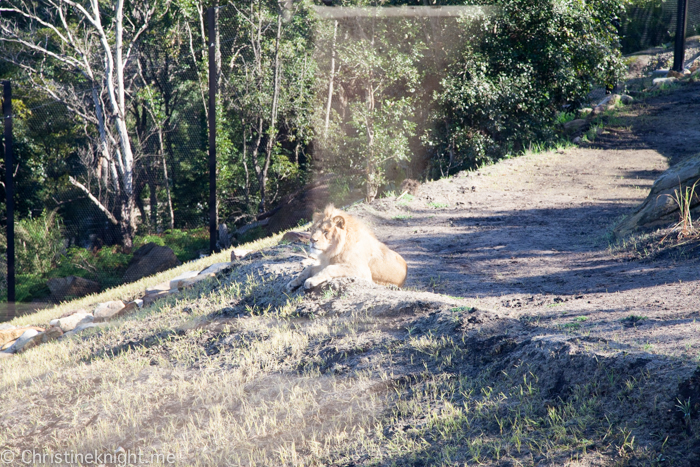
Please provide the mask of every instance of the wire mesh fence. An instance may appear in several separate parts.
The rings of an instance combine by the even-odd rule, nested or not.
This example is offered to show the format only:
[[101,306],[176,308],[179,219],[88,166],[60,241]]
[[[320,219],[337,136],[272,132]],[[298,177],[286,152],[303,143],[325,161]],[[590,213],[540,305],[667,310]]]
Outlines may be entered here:
[[[398,191],[404,178],[437,178],[469,164],[479,164],[515,151],[524,144],[509,133],[508,122],[494,120],[491,110],[511,106],[517,121],[517,109],[531,92],[520,78],[528,73],[533,80],[548,75],[531,67],[517,71],[518,64],[502,65],[510,59],[501,45],[508,42],[488,41],[509,24],[488,23],[494,11],[490,6],[397,7],[322,6],[304,2],[251,0],[229,3],[215,9],[215,30],[206,31],[205,11],[192,5],[171,5],[135,44],[124,70],[126,139],[120,136],[116,113],[109,111],[110,96],[102,81],[56,65],[50,73],[26,73],[28,61],[17,67],[19,54],[0,67],[0,75],[14,82],[15,166],[19,300],[53,298],[46,281],[71,274],[97,282],[102,289],[124,282],[131,252],[148,241],[170,246],[181,262],[208,252],[209,224],[208,108],[210,78],[216,82],[216,211],[219,223],[228,227],[219,230],[219,248],[299,224],[329,200],[340,204]],[[624,54],[669,44],[674,37],[678,2],[674,0],[634,0],[621,16],[603,19],[616,27]],[[443,91],[449,86],[476,109],[467,115],[444,111],[454,97]],[[495,63],[503,86],[502,96],[489,101],[487,69]],[[700,0],[688,0],[688,35],[700,33]],[[536,137],[542,124],[523,114],[524,130],[531,120],[531,133],[521,139]],[[473,52],[466,60],[465,44],[485,43],[487,52]],[[580,88],[557,90],[564,101],[592,83],[582,83]],[[207,53],[212,42],[215,48],[215,76],[211,77]],[[472,81],[485,92],[465,92],[460,82]],[[121,163],[126,147],[134,154],[129,167]],[[500,57],[489,63],[476,56],[491,53]],[[543,104],[542,112],[551,112],[560,103]],[[516,46],[517,27],[510,33]]]
[[[37,77],[12,80],[13,91],[14,159],[17,301],[67,299],[51,287],[51,278],[78,276],[95,282],[101,290],[124,282],[132,252],[149,242],[170,247],[179,261],[187,261],[208,253],[207,208],[208,187],[206,97],[207,91],[204,53],[190,45],[168,48],[143,41],[126,72],[132,76],[127,84],[130,103],[126,117],[130,149],[133,153],[131,173],[125,173],[117,154],[121,149],[107,114],[100,117],[99,109],[109,97],[103,88],[79,80],[39,81]],[[132,238],[125,241],[122,225],[129,221],[134,227]],[[6,253],[6,239],[2,235],[0,247]],[[8,293],[0,284],[0,293]]]
[[[650,48],[665,45],[671,48],[671,41],[674,39],[677,25],[678,0],[649,0],[631,2],[626,9],[625,15],[621,19],[619,27],[621,35],[621,42],[623,53],[628,54],[638,52]],[[687,24],[686,35],[691,36],[700,35],[700,0],[689,0],[687,11]]]

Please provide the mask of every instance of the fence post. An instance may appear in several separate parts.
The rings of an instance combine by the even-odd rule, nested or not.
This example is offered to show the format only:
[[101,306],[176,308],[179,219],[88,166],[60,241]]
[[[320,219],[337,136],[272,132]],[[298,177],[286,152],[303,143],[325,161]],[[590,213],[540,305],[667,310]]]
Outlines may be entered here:
[[216,106],[217,84],[216,49],[215,31],[216,27],[216,22],[215,7],[209,7],[207,11],[208,37],[209,85],[208,101],[209,139],[209,183],[210,187],[209,196],[209,219],[210,241],[210,254],[212,254],[217,250],[216,246],[217,240],[217,220],[216,175]]
[[677,13],[677,22],[675,40],[674,56],[673,71],[682,72],[684,67],[685,39],[686,33],[687,18],[688,0],[678,0]]
[[12,146],[13,141],[12,126],[12,102],[11,81],[3,81],[3,102],[2,106],[4,125],[5,172],[6,171],[5,183],[7,218],[7,287],[8,285],[7,299],[8,303],[15,303],[15,256],[14,233],[14,194],[13,171],[14,164]]

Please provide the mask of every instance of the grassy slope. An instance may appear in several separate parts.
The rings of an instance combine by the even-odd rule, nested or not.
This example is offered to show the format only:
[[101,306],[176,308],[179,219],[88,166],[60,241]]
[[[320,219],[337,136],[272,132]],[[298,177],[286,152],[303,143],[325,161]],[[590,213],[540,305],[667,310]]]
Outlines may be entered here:
[[[650,371],[634,369],[635,355],[619,360],[600,358],[606,351],[604,342],[586,344],[575,328],[543,337],[527,322],[507,322],[486,311],[473,320],[478,301],[442,296],[410,298],[417,304],[413,313],[374,314],[375,303],[350,288],[308,296],[280,294],[283,275],[259,273],[254,266],[272,262],[291,247],[278,247],[279,236],[244,247],[268,252],[230,275],[167,299],[98,330],[90,330],[78,338],[49,343],[0,363],[0,443],[18,455],[25,449],[45,448],[48,452],[114,452],[119,446],[131,452],[174,454],[178,465],[651,465],[683,465],[695,439],[661,425],[642,429],[638,424],[653,417],[660,383]],[[12,325],[46,325],[51,318],[107,300],[137,298],[146,287],[229,258],[225,252],[134,283],[13,320]],[[580,365],[582,378],[564,391],[558,388],[558,368]],[[692,419],[689,430],[697,434],[700,424]],[[556,365],[551,355],[563,355]],[[432,299],[443,305],[429,306]]]
[[[231,274],[156,304],[100,330],[90,330],[78,338],[49,343],[0,363],[0,443],[19,455],[24,449],[44,448],[49,452],[113,452],[120,447],[130,452],[173,454],[179,465],[497,465],[595,465],[647,463],[664,454],[641,446],[632,434],[636,416],[649,408],[646,396],[655,379],[645,371],[628,378],[621,369],[623,363],[566,355],[567,339],[540,340],[518,338],[531,324],[503,319],[488,311],[475,311],[476,302],[416,291],[397,291],[357,284],[312,295],[287,296],[278,291],[285,281],[284,269],[264,270],[263,265],[284,264],[294,246],[276,246],[244,262]],[[568,391],[554,392],[557,367],[552,365],[552,352],[560,352],[559,365],[581,365],[583,378]],[[76,305],[69,304],[20,319],[16,323],[42,323]],[[79,305],[136,293],[136,284],[83,301]],[[178,273],[173,271],[143,282],[140,288]]]

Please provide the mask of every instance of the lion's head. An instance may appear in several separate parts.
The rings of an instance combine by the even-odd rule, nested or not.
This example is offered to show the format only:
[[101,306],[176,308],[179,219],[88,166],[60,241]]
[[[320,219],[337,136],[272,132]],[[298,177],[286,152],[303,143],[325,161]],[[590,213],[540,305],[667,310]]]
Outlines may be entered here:
[[311,229],[310,247],[310,251],[313,256],[331,258],[341,253],[345,245],[347,233],[346,226],[347,222],[343,212],[338,210],[332,205],[328,205],[325,209],[323,213],[315,213],[313,219],[314,223]]

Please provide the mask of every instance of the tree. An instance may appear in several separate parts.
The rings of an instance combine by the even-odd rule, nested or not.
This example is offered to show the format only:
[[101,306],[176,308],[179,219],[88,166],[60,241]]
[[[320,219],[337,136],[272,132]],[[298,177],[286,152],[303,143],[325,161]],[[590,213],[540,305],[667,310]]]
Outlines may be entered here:
[[17,0],[5,0],[0,6],[0,43],[2,56],[19,67],[37,90],[66,105],[85,125],[86,131],[93,140],[93,151],[84,158],[88,172],[87,178],[82,181],[70,176],[68,181],[85,193],[117,229],[120,243],[130,249],[136,231],[135,188],[135,158],[127,122],[128,106],[127,96],[133,92],[135,84],[130,72],[135,69],[134,61],[135,49],[141,37],[148,29],[156,11],[167,11],[169,0],[148,2],[116,0],[109,5],[95,0],[39,0],[32,2]]
[[232,9],[235,13],[221,16],[222,42],[227,44],[222,51],[222,87],[221,138],[217,142],[221,159],[227,162],[221,171],[226,191],[243,192],[243,199],[230,200],[226,209],[233,220],[250,219],[267,210],[279,196],[280,188],[287,180],[290,185],[299,185],[300,157],[310,139],[310,110],[314,76],[311,55],[311,24],[305,4],[259,0],[250,0],[245,4],[237,3]]
[[[317,124],[324,129],[317,141],[318,156],[324,159],[324,163],[347,177],[359,178],[367,201],[373,200],[382,186],[387,183],[386,173],[391,164],[405,163],[411,156],[411,138],[415,137],[416,125],[415,113],[419,100],[422,75],[419,65],[426,49],[425,43],[418,35],[421,30],[421,22],[406,18],[384,18],[372,16],[352,18],[326,23],[325,34],[320,34],[319,60],[329,66],[327,92],[319,93],[319,100],[323,99],[324,105],[317,105]],[[338,37],[344,37],[344,41],[338,41]]]

